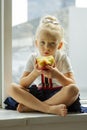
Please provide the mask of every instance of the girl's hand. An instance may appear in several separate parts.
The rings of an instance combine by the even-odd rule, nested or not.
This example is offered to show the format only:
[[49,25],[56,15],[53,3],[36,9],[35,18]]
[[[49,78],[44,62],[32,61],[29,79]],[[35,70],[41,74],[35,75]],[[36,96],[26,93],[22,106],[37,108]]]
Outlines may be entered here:
[[47,65],[46,68],[46,70],[42,70],[41,72],[45,77],[50,78],[56,78],[56,74],[58,73],[58,69],[55,67]]
[[41,70],[38,69],[38,67],[37,60],[35,60],[34,70],[37,75],[39,76],[41,74]]

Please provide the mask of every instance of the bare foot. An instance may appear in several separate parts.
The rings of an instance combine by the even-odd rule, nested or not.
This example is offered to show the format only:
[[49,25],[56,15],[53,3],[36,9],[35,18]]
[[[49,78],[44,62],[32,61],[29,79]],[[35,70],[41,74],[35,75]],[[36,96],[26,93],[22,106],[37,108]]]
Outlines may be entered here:
[[[67,109],[65,104],[59,104],[61,105],[57,105],[51,106],[50,111],[48,113],[54,114],[62,116],[66,116],[67,113]],[[22,112],[20,113],[25,112],[30,112],[34,111],[34,110],[27,107],[22,104],[19,104],[17,108],[17,111]]]
[[27,107],[22,104],[18,104],[17,111],[22,112],[29,112],[34,111],[34,110]]
[[50,112],[53,114],[59,115],[62,116],[66,116],[67,114],[67,109],[65,104],[61,104],[59,105],[51,106]]

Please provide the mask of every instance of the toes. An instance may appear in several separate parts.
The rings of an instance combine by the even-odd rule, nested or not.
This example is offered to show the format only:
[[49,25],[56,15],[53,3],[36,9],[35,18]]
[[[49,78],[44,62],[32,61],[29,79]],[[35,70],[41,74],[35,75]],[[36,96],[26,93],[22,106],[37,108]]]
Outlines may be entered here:
[[26,111],[24,109],[24,105],[20,104],[19,104],[17,108],[17,111],[22,112]]
[[66,116],[67,114],[67,109],[65,104],[61,104],[60,108],[60,112],[61,116]]

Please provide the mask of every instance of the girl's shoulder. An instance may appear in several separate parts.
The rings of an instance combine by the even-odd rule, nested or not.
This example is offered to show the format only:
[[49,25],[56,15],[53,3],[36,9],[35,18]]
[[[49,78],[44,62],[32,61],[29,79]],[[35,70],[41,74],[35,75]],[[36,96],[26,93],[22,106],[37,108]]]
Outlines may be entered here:
[[68,55],[66,55],[68,54],[63,52],[62,54],[62,52],[58,52],[58,54],[56,56],[56,64],[59,70],[63,73],[73,72],[73,71],[70,59]]
[[59,61],[69,58],[68,57],[66,53],[61,51],[57,51],[56,54],[55,58],[58,62]]
[[34,59],[37,57],[38,57],[38,53],[36,52],[32,52],[29,56],[29,58]]

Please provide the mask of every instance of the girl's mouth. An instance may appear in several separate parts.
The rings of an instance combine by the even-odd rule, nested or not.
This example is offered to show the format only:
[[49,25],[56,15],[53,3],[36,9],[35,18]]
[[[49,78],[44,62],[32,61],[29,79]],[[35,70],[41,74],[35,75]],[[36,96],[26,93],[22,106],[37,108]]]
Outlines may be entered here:
[[46,52],[43,54],[48,55],[49,55],[49,52]]

